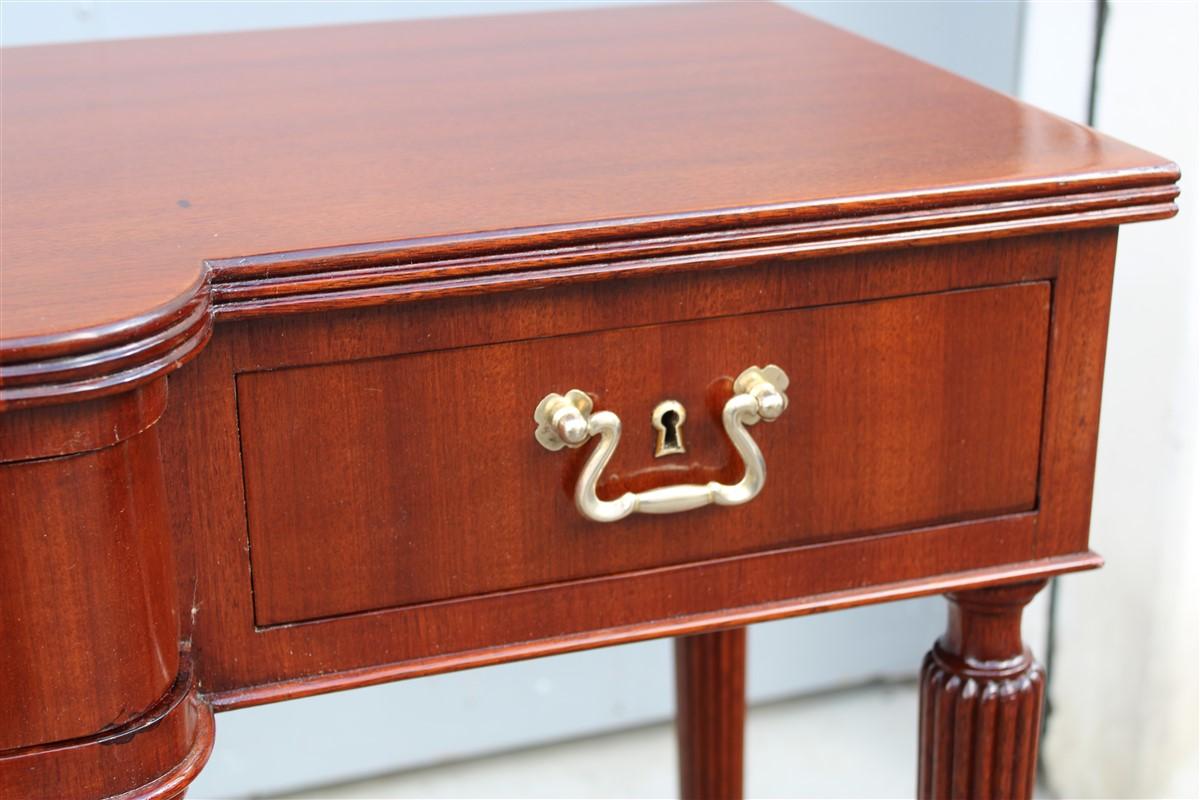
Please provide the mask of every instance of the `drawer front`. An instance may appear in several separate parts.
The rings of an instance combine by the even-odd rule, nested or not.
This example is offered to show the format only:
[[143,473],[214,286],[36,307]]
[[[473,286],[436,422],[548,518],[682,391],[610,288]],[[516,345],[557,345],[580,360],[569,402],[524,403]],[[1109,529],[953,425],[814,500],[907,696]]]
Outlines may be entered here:
[[[268,626],[479,595],[605,575],[1029,510],[1036,506],[1051,285],[1045,281],[648,326],[391,357],[239,374],[237,388],[256,624]],[[791,377],[789,408],[776,422],[751,429],[765,457],[769,477],[762,493],[745,506],[706,508],[665,516],[636,515],[609,525],[585,520],[573,505],[573,485],[592,446],[549,453],[534,440],[533,410],[544,394],[578,388],[593,395],[596,409],[617,412],[624,426],[621,443],[598,487],[601,499],[674,483],[735,482],[743,467],[720,425],[720,409],[732,392],[732,380],[745,366],[778,363]],[[651,411],[666,398],[680,402],[687,411],[683,453],[656,459]]]

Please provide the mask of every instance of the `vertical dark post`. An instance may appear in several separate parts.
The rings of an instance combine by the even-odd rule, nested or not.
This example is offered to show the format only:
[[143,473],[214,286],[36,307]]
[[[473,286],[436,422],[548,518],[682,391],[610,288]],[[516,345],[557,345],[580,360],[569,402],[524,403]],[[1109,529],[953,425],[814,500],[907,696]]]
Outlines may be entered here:
[[746,631],[743,627],[728,630],[677,638],[675,644],[677,711],[676,718],[680,765],[681,793],[684,800],[738,800],[742,797],[745,702]]

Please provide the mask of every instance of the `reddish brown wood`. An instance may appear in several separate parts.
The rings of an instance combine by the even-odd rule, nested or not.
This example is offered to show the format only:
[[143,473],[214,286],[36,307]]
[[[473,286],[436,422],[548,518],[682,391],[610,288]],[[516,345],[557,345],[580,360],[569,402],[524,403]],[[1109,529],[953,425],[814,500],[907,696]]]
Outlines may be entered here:
[[[551,276],[521,273],[531,264],[560,281],[648,270],[698,268],[695,251],[722,252],[770,241],[784,252],[822,251],[1099,225],[1171,215],[1178,169],[1165,161],[779,7],[762,4],[713,4],[699,7],[612,10],[12,49],[6,53],[3,222],[5,291],[0,298],[0,401],[27,404],[116,392],[169,371],[204,344],[210,299],[209,266],[236,315],[543,285]],[[659,262],[569,269],[559,250],[585,249],[604,242],[611,265],[657,251]],[[353,269],[381,267],[366,290]],[[278,275],[334,273],[295,285]],[[77,361],[47,368],[40,362],[60,358]],[[281,305],[276,295],[304,293]]]
[[1088,541],[1097,440],[1113,271],[1094,268],[1097,263],[1112,264],[1116,255],[1117,231],[1097,231],[1086,237],[1062,242],[1061,266],[1056,277],[1046,392],[1046,421],[1043,432],[1038,557],[1085,547]]
[[[483,296],[440,296],[400,307],[320,308],[311,313],[260,317],[219,325],[223,347],[232,347],[236,373],[367,359],[604,331],[628,327],[689,321],[1045,280],[1053,282],[1062,268],[1057,255],[1062,240],[1053,236],[1003,239],[939,247],[922,246],[817,258],[766,255],[737,261],[729,268],[695,269],[634,279],[548,285],[536,291],[512,291]],[[1070,258],[1084,271],[1106,252],[1096,240],[1112,236],[1111,231],[1071,234]],[[728,266],[718,256],[709,267]]]
[[880,584],[867,589],[852,589],[745,607],[694,613],[679,617],[602,629],[527,643],[518,643],[426,658],[414,658],[402,662],[382,663],[319,675],[304,675],[291,679],[205,694],[214,709],[224,711],[417,677],[599,647],[674,636],[690,635],[734,625],[742,625],[895,601],[963,589],[975,588],[1098,568],[1105,563],[1101,557],[1091,552],[1075,556],[1041,560],[1001,568],[991,567],[948,574],[943,576]]
[[[925,679],[983,722],[931,729],[925,771],[933,794],[975,791],[953,767],[965,752],[1024,792],[1028,773],[994,768],[988,700],[963,682],[1012,690],[1031,720],[1038,673],[1012,648],[1020,590],[983,588],[1099,565],[1086,540],[1116,224],[1174,214],[1175,165],[798,15],[762,4],[712,4],[5,50],[0,335],[0,521],[0,796],[178,796],[203,762],[213,735],[208,703],[227,708],[452,669],[659,636],[706,634],[681,646],[685,690],[708,684],[713,720],[736,707],[720,667],[741,634],[707,632],[773,618],[953,590],[959,609]],[[605,491],[732,475],[736,468],[712,419],[736,370],[769,360],[793,373],[792,406],[781,421],[756,431],[771,469],[766,492],[751,505],[603,526],[582,523],[566,498],[584,453],[545,453],[533,442],[530,412],[545,392],[581,386],[628,421]],[[690,765],[696,794],[733,795],[732,725],[696,725]],[[693,408],[686,459],[650,460],[648,409],[669,394]]]
[[136,797],[168,797],[189,781],[202,765],[212,741],[211,711],[198,697],[187,658],[182,658],[176,583],[156,422],[167,400],[164,380],[131,393],[78,405],[32,409],[0,415],[0,429],[5,434],[0,457],[0,586],[3,590],[0,639],[0,798],[102,797],[132,791]]
[[[111,326],[113,333],[89,332],[78,336],[82,343],[74,343],[75,335],[65,336],[58,341],[47,340],[47,347],[29,360],[21,349],[0,342],[0,411],[71,401],[78,402],[111,397],[163,382],[158,379],[181,366],[195,356],[212,335],[212,319],[207,282],[205,278],[197,281],[191,294],[173,302],[165,309]],[[89,416],[92,412],[81,412],[78,416]],[[118,404],[128,400],[115,399]]]
[[[952,573],[965,572],[964,583],[978,582],[1020,563],[1035,576],[1096,563],[1081,547],[1042,547],[1039,556],[1066,560],[1033,561],[1042,541],[1053,541],[1053,531],[1040,525],[1046,502],[1027,514],[912,531],[881,528],[844,541],[809,540],[771,550],[674,565],[565,581],[328,619],[314,624],[260,627],[255,621],[249,557],[257,559],[252,540],[262,514],[247,523],[234,375],[284,369],[346,362],[345,370],[388,362],[362,359],[619,329],[633,319],[644,325],[920,294],[1026,281],[1054,281],[1061,270],[1092,263],[1105,252],[1111,233],[1084,233],[840,257],[801,263],[778,260],[740,269],[552,289],[536,293],[453,299],[401,308],[379,308],[223,325],[201,360],[172,377],[172,395],[189,401],[169,408],[161,425],[166,452],[188,457],[167,459],[176,526],[191,533],[183,543],[195,548],[196,575],[180,591],[200,599],[195,642],[205,687],[223,703],[243,703],[300,692],[310,678],[318,689],[492,661],[637,638],[663,631],[701,629],[725,618],[749,620],[887,597],[944,590]],[[534,489],[556,503],[574,477],[569,461],[535,448],[528,416],[545,385],[506,383],[491,402],[516,409],[493,417],[512,429],[515,447],[533,449],[529,468],[546,471]],[[693,517],[673,536],[675,520],[632,520],[643,531],[663,524],[663,554],[699,552],[744,535],[744,520],[762,512],[753,504],[740,509],[711,509],[698,536]],[[453,460],[455,451],[388,438],[394,463]],[[647,545],[600,525],[598,559],[627,558]],[[764,496],[802,492],[813,472],[773,470]],[[865,474],[911,473],[902,450],[871,463]],[[996,335],[997,355],[1007,347],[1003,326],[983,327],[969,319],[964,341]],[[309,587],[314,603],[347,590],[333,574]],[[785,420],[756,434],[764,446],[786,449]],[[507,504],[490,503],[496,516],[484,530],[513,525]],[[387,410],[418,398],[419,391],[396,392]],[[801,365],[819,363],[821,349],[802,349]],[[404,574],[405,582],[438,580],[426,571]],[[577,526],[569,503],[557,526]],[[383,369],[377,377],[393,382],[408,373]],[[591,527],[583,545],[563,539],[564,548],[592,546]],[[472,457],[453,466],[456,473],[471,469]],[[1073,391],[1082,387],[1067,374],[1062,383]],[[559,547],[547,544],[544,560],[552,560]],[[325,534],[337,541],[343,520]],[[421,535],[421,529],[393,528],[407,536]],[[795,398],[788,414],[805,413]],[[532,564],[526,569],[557,569],[554,564]],[[618,382],[621,371],[614,369],[605,384]],[[527,408],[514,397],[534,395]],[[629,402],[644,402],[631,387]],[[981,355],[977,368],[992,369]]]
[[676,689],[676,721],[679,755],[681,797],[685,800],[740,800],[743,794],[743,769],[745,700],[746,629],[739,627],[675,639]]
[[[257,625],[266,626],[606,575],[1032,509],[1035,501],[1050,285],[1040,283],[612,331],[402,357],[239,374],[237,391]],[[614,528],[582,518],[573,503],[574,476],[588,450],[552,457],[532,438],[531,410],[545,393],[582,387],[625,420],[621,444],[599,488],[602,498],[677,483],[736,482],[744,469],[719,423],[720,408],[731,394],[732,378],[747,366],[772,362],[786,367],[793,381],[789,411],[778,423],[753,430],[772,471],[772,482],[757,501],[743,509],[708,508],[688,515],[640,516]],[[689,410],[687,454],[657,460],[650,410],[670,397]],[[875,412],[882,400],[889,410],[885,418]]]
[[919,798],[1029,798],[1033,795],[1045,673],[1022,642],[1020,626],[1023,608],[1046,583],[1045,580],[949,594],[950,610],[947,630],[927,656],[921,671]]
[[[212,262],[217,283],[213,287],[214,313],[227,320],[393,303],[560,285],[566,281],[584,282],[744,265],[768,257],[802,258],[877,250],[896,246],[979,240],[1048,231],[1110,226],[1117,223],[1173,216],[1177,187],[1167,186],[956,208],[878,214],[853,219],[770,225],[697,234],[663,235],[655,230],[650,238],[557,247],[548,252],[525,250],[511,254],[474,253],[464,247],[369,246],[298,255],[291,262],[273,257]],[[251,264],[271,274],[279,277],[258,277]]]
[[[1022,232],[1051,220],[1054,230],[1090,221],[1106,223],[1100,213],[1141,213],[1171,203],[1179,192],[1173,185],[1095,192],[1006,203],[986,203],[943,209],[926,209],[807,222],[722,228],[716,231],[636,238],[634,229],[587,244],[573,244],[570,235],[546,233],[534,243],[531,235],[507,238],[479,237],[468,247],[458,242],[398,247],[387,243],[340,248],[333,253],[276,254],[248,259],[210,261],[215,280],[213,295],[223,317],[239,316],[248,301],[295,295],[343,295],[349,291],[376,289],[394,284],[424,284],[463,278],[572,267],[576,276],[589,267],[606,275],[614,274],[614,262],[628,262],[624,269],[660,273],[676,265],[701,269],[714,253],[759,252],[765,247],[789,255],[855,251],[953,236],[987,238]],[[287,309],[275,303],[271,311]],[[536,243],[545,249],[529,249]]]
[[0,618],[0,667],[5,695],[15,700],[0,717],[0,750],[78,737],[128,722],[157,701],[176,678],[180,630],[174,603],[174,576],[156,432],[152,429],[114,445],[75,456],[0,464],[0,586],[4,587],[5,612]]
[[180,797],[205,764],[214,742],[212,708],[197,695],[193,676],[184,673],[158,702],[128,723],[88,736],[0,753],[0,797],[27,800],[60,800],[65,797],[76,798],[116,797],[120,800],[173,800]]
[[151,426],[161,417],[167,401],[167,380],[158,380],[133,391],[81,403],[57,405],[50,409],[23,409],[0,414],[0,464],[84,453],[105,448],[137,435]]

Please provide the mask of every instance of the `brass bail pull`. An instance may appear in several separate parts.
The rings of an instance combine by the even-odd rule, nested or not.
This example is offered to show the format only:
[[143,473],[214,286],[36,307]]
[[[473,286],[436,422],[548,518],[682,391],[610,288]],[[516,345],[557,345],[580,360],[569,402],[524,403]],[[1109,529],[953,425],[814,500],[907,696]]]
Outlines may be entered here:
[[[599,478],[619,444],[621,425],[619,417],[611,411],[594,412],[591,396],[575,388],[562,395],[552,393],[543,398],[535,410],[536,438],[548,451],[579,447],[596,435],[601,440],[584,466],[575,489],[575,504],[582,515],[597,522],[613,522],[635,513],[663,514],[680,512],[712,504],[728,506],[749,502],[762,490],[766,477],[766,462],[747,428],[763,420],[770,422],[779,417],[787,407],[788,376],[777,365],[755,366],[743,371],[734,382],[734,394],[725,404],[722,414],[723,426],[746,466],[743,476],[737,483],[678,484],[637,493],[627,492],[613,501],[601,501],[596,493]],[[685,417],[678,402],[668,401],[656,408],[653,419],[658,421],[660,453],[666,441],[668,412],[676,411],[674,452],[682,452],[683,446],[679,428]],[[662,408],[671,402],[679,408]]]

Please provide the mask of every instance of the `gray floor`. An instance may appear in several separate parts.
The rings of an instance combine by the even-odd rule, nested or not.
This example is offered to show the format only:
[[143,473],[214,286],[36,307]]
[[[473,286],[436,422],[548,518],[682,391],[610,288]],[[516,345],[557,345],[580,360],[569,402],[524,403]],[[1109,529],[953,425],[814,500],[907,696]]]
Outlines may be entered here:
[[[753,798],[883,798],[914,796],[917,698],[915,684],[868,687],[756,707],[749,713],[746,748],[746,794]],[[667,724],[630,731],[380,777],[285,796],[294,800],[323,798],[677,798],[673,730]]]

